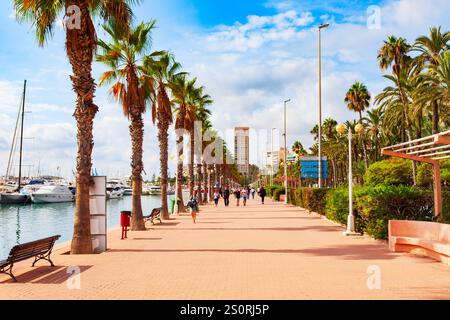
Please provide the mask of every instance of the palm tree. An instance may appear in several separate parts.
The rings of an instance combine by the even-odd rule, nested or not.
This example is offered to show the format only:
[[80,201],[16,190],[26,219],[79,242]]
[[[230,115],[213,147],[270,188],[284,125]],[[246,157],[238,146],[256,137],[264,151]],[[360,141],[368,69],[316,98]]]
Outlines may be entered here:
[[303,155],[307,154],[307,152],[304,148],[301,142],[300,141],[296,141],[293,143],[292,150],[293,152],[298,155]]
[[177,155],[177,185],[176,196],[181,200],[181,204],[179,208],[180,211],[185,211],[182,192],[183,172],[184,146],[183,128],[185,131],[189,122],[188,122],[187,116],[188,100],[191,93],[194,89],[196,79],[188,80],[186,73],[178,75],[174,78],[170,85],[174,101],[178,106],[176,109],[177,114],[175,124],[176,133]]
[[[74,227],[71,249],[71,254],[92,254],[92,244],[90,226],[89,189],[91,182],[92,155],[93,143],[93,122],[99,107],[93,103],[95,91],[95,81],[92,75],[92,64],[96,46],[96,33],[93,19],[98,16],[107,21],[114,20],[123,30],[127,29],[132,17],[130,5],[137,2],[132,0],[80,0],[76,1],[62,0],[12,0],[17,19],[22,22],[29,22],[33,25],[39,46],[44,46],[47,40],[51,38],[59,16],[63,13],[67,13],[75,22],[74,26],[70,25],[66,27],[66,39],[65,46],[67,55],[72,68],[73,74],[71,78],[73,89],[77,96],[74,116],[77,123],[77,160],[75,216]],[[74,11],[73,5],[77,5],[80,14],[70,13]]]
[[124,116],[131,122],[129,127],[132,146],[131,176],[132,186],[132,204],[131,231],[145,230],[141,203],[142,187],[143,155],[143,143],[144,129],[143,114],[146,110],[146,99],[148,95],[149,88],[143,86],[152,86],[152,82],[139,83],[142,76],[142,68],[139,64],[139,62],[150,47],[151,42],[150,33],[155,24],[154,20],[149,23],[141,23],[125,34],[116,23],[112,23],[102,26],[110,37],[110,44],[100,39],[97,43],[101,49],[101,54],[97,55],[97,61],[101,62],[107,66],[109,70],[103,73],[100,79],[100,86],[105,85],[112,84],[110,93],[122,106]]
[[382,133],[382,126],[384,115],[384,110],[380,107],[372,110],[368,110],[365,118],[363,118],[366,123],[368,130],[368,136],[372,139],[374,148],[374,162],[378,161],[380,153],[380,141]]
[[[370,103],[371,96],[367,89],[365,85],[357,81],[351,86],[351,87],[346,94],[345,98],[345,102],[349,110],[359,113],[359,121],[362,125],[362,113],[365,109],[369,107]],[[363,138],[361,138],[362,143],[363,147],[365,168],[367,169],[368,165],[367,150],[365,142]]]
[[442,105],[446,108],[444,113],[448,118],[450,106],[450,51],[445,51],[438,59],[438,64],[430,66],[430,75],[425,76],[425,80],[432,85],[435,89],[435,98],[442,103]]
[[362,123],[362,114],[368,106],[369,108],[371,96],[367,89],[365,85],[357,81],[351,86],[351,87],[346,94],[345,98],[345,102],[347,105],[348,109],[359,114],[360,123]]
[[[203,155],[202,159],[203,173],[203,181],[205,192],[204,192],[202,201],[205,205],[208,201],[208,197],[207,188],[209,188],[208,183],[208,164],[205,159],[204,154],[205,150],[212,141],[210,141],[204,140],[202,144],[202,155]],[[203,136],[207,135],[211,137],[211,136],[215,136],[215,132],[212,129],[212,125],[209,119],[206,119],[206,120],[202,122],[202,128]]]
[[[416,63],[421,65],[430,66],[435,68],[439,66],[441,58],[441,54],[449,48],[450,36],[450,32],[441,33],[441,27],[434,27],[430,29],[430,37],[424,36],[417,38],[413,48],[421,54],[416,58]],[[439,132],[439,108],[438,99],[434,98],[432,101],[432,133],[435,134]],[[436,86],[432,86],[431,90],[427,90],[433,92],[434,92],[433,88]]]
[[[385,70],[392,66],[393,75],[396,82],[402,107],[403,118],[405,122],[407,135],[409,141],[413,140],[412,125],[409,116],[409,106],[404,88],[401,81],[401,73],[410,66],[411,58],[408,54],[411,49],[411,47],[404,38],[392,36],[389,36],[380,50],[377,57],[381,70]],[[414,185],[416,185],[416,165],[413,160],[413,177]]]
[[169,220],[169,214],[167,204],[168,168],[168,130],[173,121],[172,104],[168,94],[168,90],[174,78],[180,74],[181,65],[175,61],[173,55],[167,52],[156,52],[144,59],[144,68],[145,76],[154,82],[155,92],[155,98],[152,107],[152,119],[153,123],[157,122],[158,132],[158,136],[160,151],[160,162],[161,208],[161,213],[162,219]]
[[[195,137],[196,133],[194,133],[195,128],[194,124],[197,121],[201,122],[202,136],[204,132],[204,124],[208,119],[211,113],[208,109],[204,108],[208,105],[212,103],[212,101],[209,95],[203,93],[203,87],[199,87],[195,92],[195,94],[192,98],[192,106],[187,110],[192,110],[194,116],[190,120],[195,122],[193,123],[190,123],[191,133],[190,145],[191,155],[191,167],[194,168],[194,160],[196,160],[197,172],[197,183],[199,199],[199,203],[203,204],[201,193],[201,169],[202,161],[203,141],[195,143]],[[195,156],[196,157],[192,156],[194,151]],[[197,147],[197,150],[194,149]]]

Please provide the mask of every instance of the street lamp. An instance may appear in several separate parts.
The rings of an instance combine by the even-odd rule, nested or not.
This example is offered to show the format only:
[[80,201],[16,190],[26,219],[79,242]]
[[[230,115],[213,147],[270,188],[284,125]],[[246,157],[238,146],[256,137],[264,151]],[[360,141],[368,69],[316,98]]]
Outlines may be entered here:
[[271,171],[270,180],[270,184],[273,185],[273,179],[274,169],[273,171],[274,163],[274,153],[273,148],[274,143],[273,134],[274,130],[276,130],[276,128],[272,128],[271,133]]
[[318,185],[320,189],[322,186],[322,150],[321,146],[322,130],[322,98],[321,93],[322,89],[321,78],[321,41],[321,30],[329,27],[329,23],[319,25],[318,30],[318,80],[319,112],[318,136],[319,141],[318,148],[318,156],[319,154],[318,163],[319,174],[318,177]]
[[[343,233],[348,236],[353,235],[358,235],[360,234],[355,232],[355,218],[353,214],[353,185],[352,162],[352,141],[353,135],[350,128],[348,130],[348,143],[349,155],[348,153],[349,161],[348,175],[349,195],[349,214],[347,220],[347,230]],[[342,135],[345,133],[346,128],[344,124],[339,124],[336,128],[337,132]],[[361,134],[364,132],[364,128],[361,124],[357,124],[355,128],[355,134]]]
[[287,134],[286,115],[287,114],[286,109],[287,103],[290,102],[290,99],[284,101],[284,135],[283,133],[284,139],[284,174],[285,180],[284,178],[285,193],[284,202],[285,206],[288,202],[287,200],[288,194],[288,189],[287,170]]

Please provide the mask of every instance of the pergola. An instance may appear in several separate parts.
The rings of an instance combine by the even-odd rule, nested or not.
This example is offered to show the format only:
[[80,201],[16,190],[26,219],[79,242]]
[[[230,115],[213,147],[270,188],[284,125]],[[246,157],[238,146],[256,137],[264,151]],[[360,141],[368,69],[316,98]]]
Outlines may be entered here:
[[440,173],[440,160],[446,159],[450,158],[450,130],[448,131],[418,139],[395,145],[387,147],[382,149],[382,154],[385,155],[407,159],[415,161],[428,163],[433,165],[435,217],[441,216],[442,210],[441,176]]

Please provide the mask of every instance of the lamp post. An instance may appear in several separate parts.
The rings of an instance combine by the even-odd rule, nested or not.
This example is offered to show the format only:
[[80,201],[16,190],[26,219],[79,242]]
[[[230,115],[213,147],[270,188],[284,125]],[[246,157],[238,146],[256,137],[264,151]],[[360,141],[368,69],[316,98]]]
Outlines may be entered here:
[[271,169],[270,180],[270,184],[273,185],[273,177],[274,169],[273,171],[274,163],[274,153],[273,148],[274,143],[273,134],[274,130],[276,130],[276,128],[272,128],[271,133]]
[[327,23],[319,25],[318,30],[318,93],[319,109],[319,113],[318,136],[318,156],[319,154],[318,163],[319,174],[318,177],[318,185],[320,189],[322,186],[322,150],[321,146],[322,130],[322,99],[321,90],[322,92],[321,75],[322,71],[321,70],[321,30],[330,26]]
[[[348,147],[349,151],[348,155],[349,161],[348,176],[349,198],[349,212],[347,220],[347,230],[343,233],[348,236],[355,235],[361,235],[355,232],[355,218],[353,212],[353,185],[352,162],[352,143],[353,135],[349,127],[348,132]],[[344,124],[340,124],[336,127],[336,131],[340,134],[344,134],[346,129]],[[355,128],[355,134],[362,134],[364,131],[363,125],[359,124]]]
[[285,191],[284,204],[287,205],[288,203],[288,198],[287,200],[288,194],[288,189],[287,170],[287,134],[286,113],[287,115],[286,107],[288,102],[290,102],[290,99],[284,101],[284,134],[283,132],[284,140],[284,181]]

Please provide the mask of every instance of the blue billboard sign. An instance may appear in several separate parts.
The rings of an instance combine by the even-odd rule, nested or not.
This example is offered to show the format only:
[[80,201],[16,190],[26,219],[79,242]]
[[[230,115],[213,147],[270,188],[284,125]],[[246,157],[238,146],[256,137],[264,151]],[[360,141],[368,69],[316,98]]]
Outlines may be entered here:
[[[301,160],[301,168],[300,177],[303,178],[308,178],[317,179],[319,176],[319,157],[315,157],[309,156],[307,157],[302,157]],[[322,178],[327,178],[328,176],[328,162],[326,157],[322,157],[321,161],[322,169]]]

